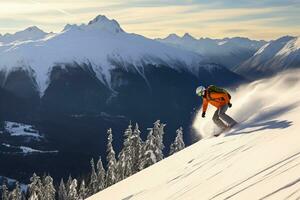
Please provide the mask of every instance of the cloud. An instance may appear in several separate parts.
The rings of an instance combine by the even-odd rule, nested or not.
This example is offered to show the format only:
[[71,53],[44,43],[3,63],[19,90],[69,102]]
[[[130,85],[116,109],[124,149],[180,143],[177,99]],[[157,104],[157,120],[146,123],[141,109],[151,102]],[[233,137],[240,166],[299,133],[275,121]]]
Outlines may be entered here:
[[[141,34],[152,38],[161,37],[174,32],[180,34],[188,32],[198,37],[217,37],[217,38],[234,36],[241,34],[240,36],[253,37],[259,39],[271,39],[281,36],[280,34],[289,34],[296,35],[300,34],[299,25],[300,27],[300,5],[299,0],[288,0],[284,1],[274,0],[265,0],[259,1],[245,0],[241,1],[229,0],[216,0],[216,1],[204,0],[117,0],[105,1],[101,0],[12,0],[0,3],[0,16],[1,32],[7,31],[12,32],[15,25],[15,31],[30,25],[37,25],[48,31],[60,31],[66,23],[86,23],[99,14],[107,15],[110,18],[116,19],[126,31]],[[231,31],[240,29],[242,31]]]
[[[56,7],[48,7],[48,8],[59,12],[66,15],[71,16],[73,17],[74,16],[70,13],[62,9],[60,9]],[[43,3],[39,2],[41,1],[33,0],[26,0],[35,4],[38,4],[39,6],[43,6]]]
[[224,31],[227,33],[235,33],[233,34],[240,33],[244,33],[250,31],[247,29],[228,29]]

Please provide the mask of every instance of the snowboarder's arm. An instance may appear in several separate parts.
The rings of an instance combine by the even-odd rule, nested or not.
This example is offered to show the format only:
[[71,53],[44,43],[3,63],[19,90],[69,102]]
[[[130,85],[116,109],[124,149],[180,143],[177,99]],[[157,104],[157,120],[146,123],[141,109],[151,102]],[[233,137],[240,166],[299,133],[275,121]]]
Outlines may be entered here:
[[203,98],[202,111],[202,112],[206,112],[208,106],[208,102],[206,98]]
[[230,99],[228,93],[224,93],[224,98],[226,102],[230,103]]

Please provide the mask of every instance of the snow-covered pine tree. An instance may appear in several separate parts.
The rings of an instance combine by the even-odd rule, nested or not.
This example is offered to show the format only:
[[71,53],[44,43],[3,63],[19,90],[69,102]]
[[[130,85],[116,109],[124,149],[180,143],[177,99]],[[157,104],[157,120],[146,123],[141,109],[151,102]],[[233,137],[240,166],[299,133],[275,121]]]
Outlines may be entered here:
[[175,152],[176,147],[175,146],[175,140],[174,142],[170,144],[169,156],[173,155]]
[[67,195],[69,192],[70,186],[73,180],[72,176],[70,174],[69,176],[65,186],[66,187]]
[[79,200],[83,200],[87,198],[88,196],[88,191],[86,187],[84,179],[81,181],[79,192]]
[[61,179],[58,191],[58,200],[67,200],[68,194],[64,183],[63,179]]
[[146,142],[145,143],[143,146],[141,154],[141,159],[139,169],[142,170],[148,167],[157,162],[157,160],[155,152],[157,148],[155,141],[156,138],[153,135],[153,128],[148,128],[149,131]]
[[95,167],[94,159],[92,158],[90,162],[91,166],[91,169],[90,180],[88,188],[89,188],[89,195],[92,195],[98,192],[98,187],[97,182],[98,180],[96,172]]
[[43,194],[43,200],[55,200],[55,195],[56,191],[53,184],[53,180],[51,176],[47,175],[44,179]]
[[70,185],[69,191],[68,194],[68,198],[66,199],[71,200],[78,200],[79,196],[78,198],[77,185],[77,180],[75,179],[73,179]]
[[11,192],[10,199],[13,200],[22,200],[22,192],[20,187],[19,182],[16,182],[16,184],[15,189]]
[[112,185],[116,183],[117,181],[118,176],[117,171],[117,162],[115,156],[115,151],[114,151],[112,143],[113,139],[112,133],[112,129],[108,129],[107,133],[108,135],[107,152],[107,166],[106,181],[106,185],[107,187]]
[[32,177],[31,176],[30,181],[31,183],[29,185],[29,200],[39,200],[43,198],[42,187],[42,183],[40,177],[38,176],[34,173]]
[[176,130],[177,135],[174,141],[170,146],[170,150],[169,155],[171,155],[185,148],[185,144],[183,140],[183,130],[181,126],[180,128]]
[[164,156],[163,153],[164,146],[163,141],[164,130],[165,124],[161,124],[159,120],[157,120],[154,124],[154,128],[149,128],[149,133],[147,137],[147,139],[142,149],[142,155],[141,162],[139,166],[140,171],[141,170],[163,159]]
[[7,181],[5,178],[2,185],[1,193],[2,191],[2,200],[9,200],[9,193],[7,185]]
[[118,158],[118,176],[119,174],[118,180],[120,181],[132,175],[132,167],[133,169],[132,162],[132,157],[133,153],[132,144],[132,135],[133,133],[131,123],[126,130],[125,129],[124,136],[123,148],[121,151]]
[[99,159],[97,163],[97,181],[98,191],[100,191],[104,189],[106,184],[105,181],[106,183],[105,177],[106,173],[104,168],[103,165],[101,157],[99,157]]
[[141,158],[141,154],[143,142],[140,136],[140,132],[138,124],[136,123],[133,133],[132,138],[132,174],[137,173],[139,171],[139,167]]
[[164,145],[163,143],[164,127],[167,125],[165,124],[160,123],[160,120],[157,120],[154,124],[153,131],[153,135],[155,138],[155,144],[156,148],[154,152],[154,153],[156,157],[157,162],[163,159],[164,157],[163,153]]

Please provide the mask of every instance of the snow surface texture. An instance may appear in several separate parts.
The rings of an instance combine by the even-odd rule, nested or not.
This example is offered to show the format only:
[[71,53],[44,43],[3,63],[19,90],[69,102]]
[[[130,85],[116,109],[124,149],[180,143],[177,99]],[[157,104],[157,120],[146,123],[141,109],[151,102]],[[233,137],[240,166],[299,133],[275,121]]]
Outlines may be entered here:
[[[35,129],[32,125],[14,122],[9,121],[5,121],[4,124],[5,133],[9,134],[9,136],[14,137],[24,137],[38,141],[40,141],[45,138],[44,137],[43,135],[40,135],[39,131]],[[29,155],[35,153],[56,153],[59,151],[55,150],[45,150],[47,151],[35,149],[27,146],[21,146],[13,145],[6,143],[0,143],[0,145],[1,145],[12,150],[16,150],[13,152],[4,152],[7,154],[18,154]],[[1,131],[0,134],[4,134]],[[0,153],[5,153],[3,152],[0,151]]]
[[13,153],[8,153],[11,154],[18,154],[20,153],[25,154],[40,153],[58,153],[58,151],[57,150],[49,151],[43,151],[31,148],[32,147],[20,146],[14,146],[9,144],[3,143],[2,145],[6,147],[14,149],[18,149],[22,151],[21,152]]
[[[261,80],[251,84],[240,87],[233,95],[233,106],[228,112],[239,121],[244,121],[235,130],[230,132],[228,136],[200,140],[199,142],[168,158],[124,180],[89,198],[89,200],[104,199],[133,200],[137,199],[141,200],[166,199],[174,200],[223,199],[299,199],[300,195],[300,136],[299,132],[300,128],[300,73],[299,71],[281,75],[271,79]],[[207,137],[212,133],[211,128],[206,128],[211,122],[211,117],[214,109],[209,107],[207,118],[203,120],[200,116],[195,119],[195,128],[202,134]]]
[[66,25],[63,31],[57,34],[52,34],[42,39],[29,41],[6,46],[0,46],[0,70],[4,70],[7,74],[19,67],[30,70],[33,69],[39,91],[42,96],[49,83],[49,75],[53,66],[57,64],[62,66],[75,62],[80,64],[84,63],[91,64],[99,80],[106,84],[110,84],[110,70],[116,67],[115,62],[123,67],[132,66],[141,74],[143,74],[141,67],[147,64],[163,64],[172,67],[180,68],[181,67],[192,72],[196,71],[202,61],[202,56],[195,53],[175,48],[157,41],[149,39],[139,35],[125,33],[116,20],[110,20],[105,17],[100,15],[87,24],[77,25]]
[[34,129],[31,125],[20,123],[15,122],[5,121],[5,125],[4,127],[6,131],[11,135],[9,136],[23,136],[32,137],[37,139],[42,138],[42,137],[37,130]]

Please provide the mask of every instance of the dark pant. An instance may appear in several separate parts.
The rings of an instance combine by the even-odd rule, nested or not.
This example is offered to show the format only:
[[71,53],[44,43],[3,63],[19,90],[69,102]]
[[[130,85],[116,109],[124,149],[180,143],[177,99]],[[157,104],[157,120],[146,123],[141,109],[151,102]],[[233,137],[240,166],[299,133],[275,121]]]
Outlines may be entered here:
[[226,114],[224,113],[227,111],[228,107],[228,105],[225,105],[220,108],[221,109],[216,110],[213,116],[213,120],[216,125],[222,129],[224,129],[228,127],[228,126],[230,127],[236,124],[237,122],[229,116]]

